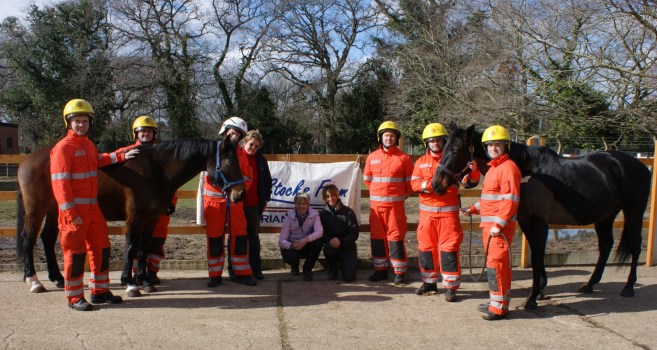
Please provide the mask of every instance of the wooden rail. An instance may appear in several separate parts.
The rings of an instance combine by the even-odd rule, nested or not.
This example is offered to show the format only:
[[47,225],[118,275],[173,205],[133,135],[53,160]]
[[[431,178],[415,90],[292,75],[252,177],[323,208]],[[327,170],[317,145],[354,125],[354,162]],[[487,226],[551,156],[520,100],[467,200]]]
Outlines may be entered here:
[[[264,156],[270,161],[279,161],[317,163],[346,162],[353,161],[363,164],[367,155],[308,154],[268,154]],[[644,220],[642,226],[649,229],[648,245],[646,262],[647,266],[653,266],[653,260],[655,247],[654,243],[655,219],[657,214],[655,190],[655,186],[651,188],[650,215],[650,220]],[[205,227],[197,225],[170,225],[168,234],[205,234]],[[26,155],[0,155],[0,164],[19,164],[25,159]],[[527,243],[523,235],[521,264],[523,268],[529,266],[529,259]],[[461,189],[460,193],[462,198],[479,198],[482,190],[477,189],[465,190]],[[566,225],[550,225],[550,229],[594,229],[593,225],[582,226]],[[178,192],[179,199],[196,199],[197,190],[182,190]],[[0,191],[0,200],[16,200],[16,191]],[[16,235],[16,228],[0,228],[0,236],[8,237]],[[109,231],[110,235],[123,235],[125,230],[123,226],[110,226]],[[639,158],[642,163],[655,169],[657,161],[651,158]],[[260,227],[260,233],[279,233],[281,228],[271,227]],[[362,232],[369,232],[370,224],[361,224],[358,229]],[[625,221],[617,220],[613,226],[616,230],[623,227]],[[416,231],[418,223],[412,222],[408,224],[408,231]],[[470,230],[470,222],[463,221],[461,225],[464,230]],[[369,190],[361,190],[361,198],[369,198]],[[479,221],[472,221],[473,228],[478,230]],[[653,183],[657,180],[657,176],[653,170]],[[420,156],[411,156],[414,162]],[[657,155],[657,143],[655,153]],[[416,197],[418,193],[411,195]]]

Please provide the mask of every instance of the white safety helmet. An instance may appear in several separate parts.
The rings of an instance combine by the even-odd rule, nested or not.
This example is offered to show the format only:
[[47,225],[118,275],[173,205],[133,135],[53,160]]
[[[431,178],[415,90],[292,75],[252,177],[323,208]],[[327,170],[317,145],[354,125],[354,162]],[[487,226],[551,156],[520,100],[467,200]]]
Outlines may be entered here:
[[247,123],[241,118],[237,117],[231,117],[228,119],[223,123],[219,132],[219,135],[223,135],[227,130],[228,129],[233,129],[239,132],[243,135],[245,135],[248,131]]

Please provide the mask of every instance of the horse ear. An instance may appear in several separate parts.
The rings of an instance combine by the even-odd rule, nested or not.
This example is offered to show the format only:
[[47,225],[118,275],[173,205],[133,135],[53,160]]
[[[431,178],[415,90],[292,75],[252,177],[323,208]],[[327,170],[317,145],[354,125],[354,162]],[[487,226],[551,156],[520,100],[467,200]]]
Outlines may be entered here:
[[473,134],[475,127],[475,126],[473,123],[471,126],[466,129],[466,133],[471,136]]
[[450,123],[449,128],[450,126],[450,131],[452,131],[458,128],[458,127],[454,121],[452,120]]

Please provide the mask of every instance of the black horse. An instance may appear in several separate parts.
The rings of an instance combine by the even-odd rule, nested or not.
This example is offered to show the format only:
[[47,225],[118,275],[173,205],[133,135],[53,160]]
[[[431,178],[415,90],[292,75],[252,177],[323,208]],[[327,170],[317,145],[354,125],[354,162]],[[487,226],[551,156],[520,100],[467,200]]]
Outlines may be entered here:
[[[526,180],[521,185],[517,220],[530,246],[533,277],[532,290],[525,304],[525,309],[536,309],[536,298],[544,299],[544,289],[548,283],[544,260],[549,224],[578,225],[594,224],[598,239],[599,257],[589,281],[580,287],[579,293],[592,293],[594,285],[600,281],[607,261],[613,246],[613,223],[620,210],[624,216],[624,226],[617,253],[618,261],[625,262],[631,255],[631,267],[627,282],[620,294],[625,297],[634,297],[634,285],[637,279],[636,271],[641,248],[643,215],[648,202],[651,179],[649,169],[639,161],[626,153],[615,151],[606,151],[575,158],[563,158],[547,147],[531,147],[512,141],[510,148],[510,158],[517,164]],[[482,134],[475,131],[474,125],[464,130],[452,123],[441,161],[432,181],[436,193],[444,193],[447,188],[468,172],[467,162],[474,159],[484,175],[488,169],[486,156],[481,140]]]
[[[221,162],[217,174],[218,183],[222,188],[227,183],[236,183],[243,179],[239,166],[235,146],[229,142],[198,139],[185,139],[164,142],[148,147],[142,145],[140,155],[124,163],[102,167],[98,173],[98,195],[99,205],[106,220],[126,220],[126,250],[121,283],[128,286],[128,295],[139,296],[132,273],[133,260],[141,250],[138,275],[145,276],[146,245],[159,217],[165,214],[177,189],[202,171],[208,171],[211,177],[215,175],[217,159]],[[33,251],[44,216],[46,220],[41,233],[50,280],[62,289],[65,280],[60,272],[54,250],[58,234],[58,211],[50,180],[50,146],[30,154],[19,166],[17,201],[18,208],[17,227],[17,253],[24,266],[24,279],[31,284],[31,291],[36,293],[46,291],[35,274]],[[234,202],[243,199],[245,187],[241,182],[226,189]]]

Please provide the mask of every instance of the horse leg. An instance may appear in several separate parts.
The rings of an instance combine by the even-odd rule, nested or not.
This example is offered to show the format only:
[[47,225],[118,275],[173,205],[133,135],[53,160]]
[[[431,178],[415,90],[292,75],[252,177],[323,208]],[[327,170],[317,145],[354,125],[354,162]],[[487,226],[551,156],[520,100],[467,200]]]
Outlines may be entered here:
[[616,212],[615,214],[610,216],[595,224],[595,228],[598,238],[599,256],[594,270],[588,282],[584,284],[579,288],[578,292],[586,294],[591,294],[593,291],[593,286],[600,282],[607,262],[612,249],[614,240],[613,237],[613,222],[617,214]]
[[57,241],[58,235],[57,211],[50,212],[46,215],[46,220],[41,234],[41,238],[46,258],[49,280],[55,283],[57,288],[64,288],[64,279],[59,268],[55,251],[55,245]]
[[137,297],[141,296],[138,286],[136,284],[132,274],[132,270],[133,260],[137,254],[139,246],[139,242],[135,242],[135,234],[131,232],[130,227],[126,233],[126,246],[124,264],[124,268],[121,277],[121,283],[123,286],[127,286],[126,290],[126,294],[131,297]]
[[537,308],[536,298],[545,299],[544,290],[547,285],[547,274],[545,268],[544,258],[545,254],[548,226],[545,222],[535,216],[530,221],[521,223],[521,227],[530,246],[531,252],[532,276],[533,279],[531,292],[525,302],[525,309],[529,310],[533,310]]
[[22,252],[23,265],[24,269],[24,280],[30,287],[30,291],[33,293],[40,293],[47,292],[47,290],[40,281],[37,276],[34,264],[34,248],[36,244],[38,229],[35,227],[24,229],[20,235],[22,235],[22,247],[19,248]]
[[627,282],[620,295],[624,297],[634,297],[634,286],[637,280],[637,270],[638,262],[641,251],[641,242],[642,238],[641,233],[644,208],[640,208],[631,212],[629,209],[624,210],[625,222],[621,239],[621,243],[619,245],[619,251],[623,258],[623,253],[628,251],[631,255],[631,264]]

